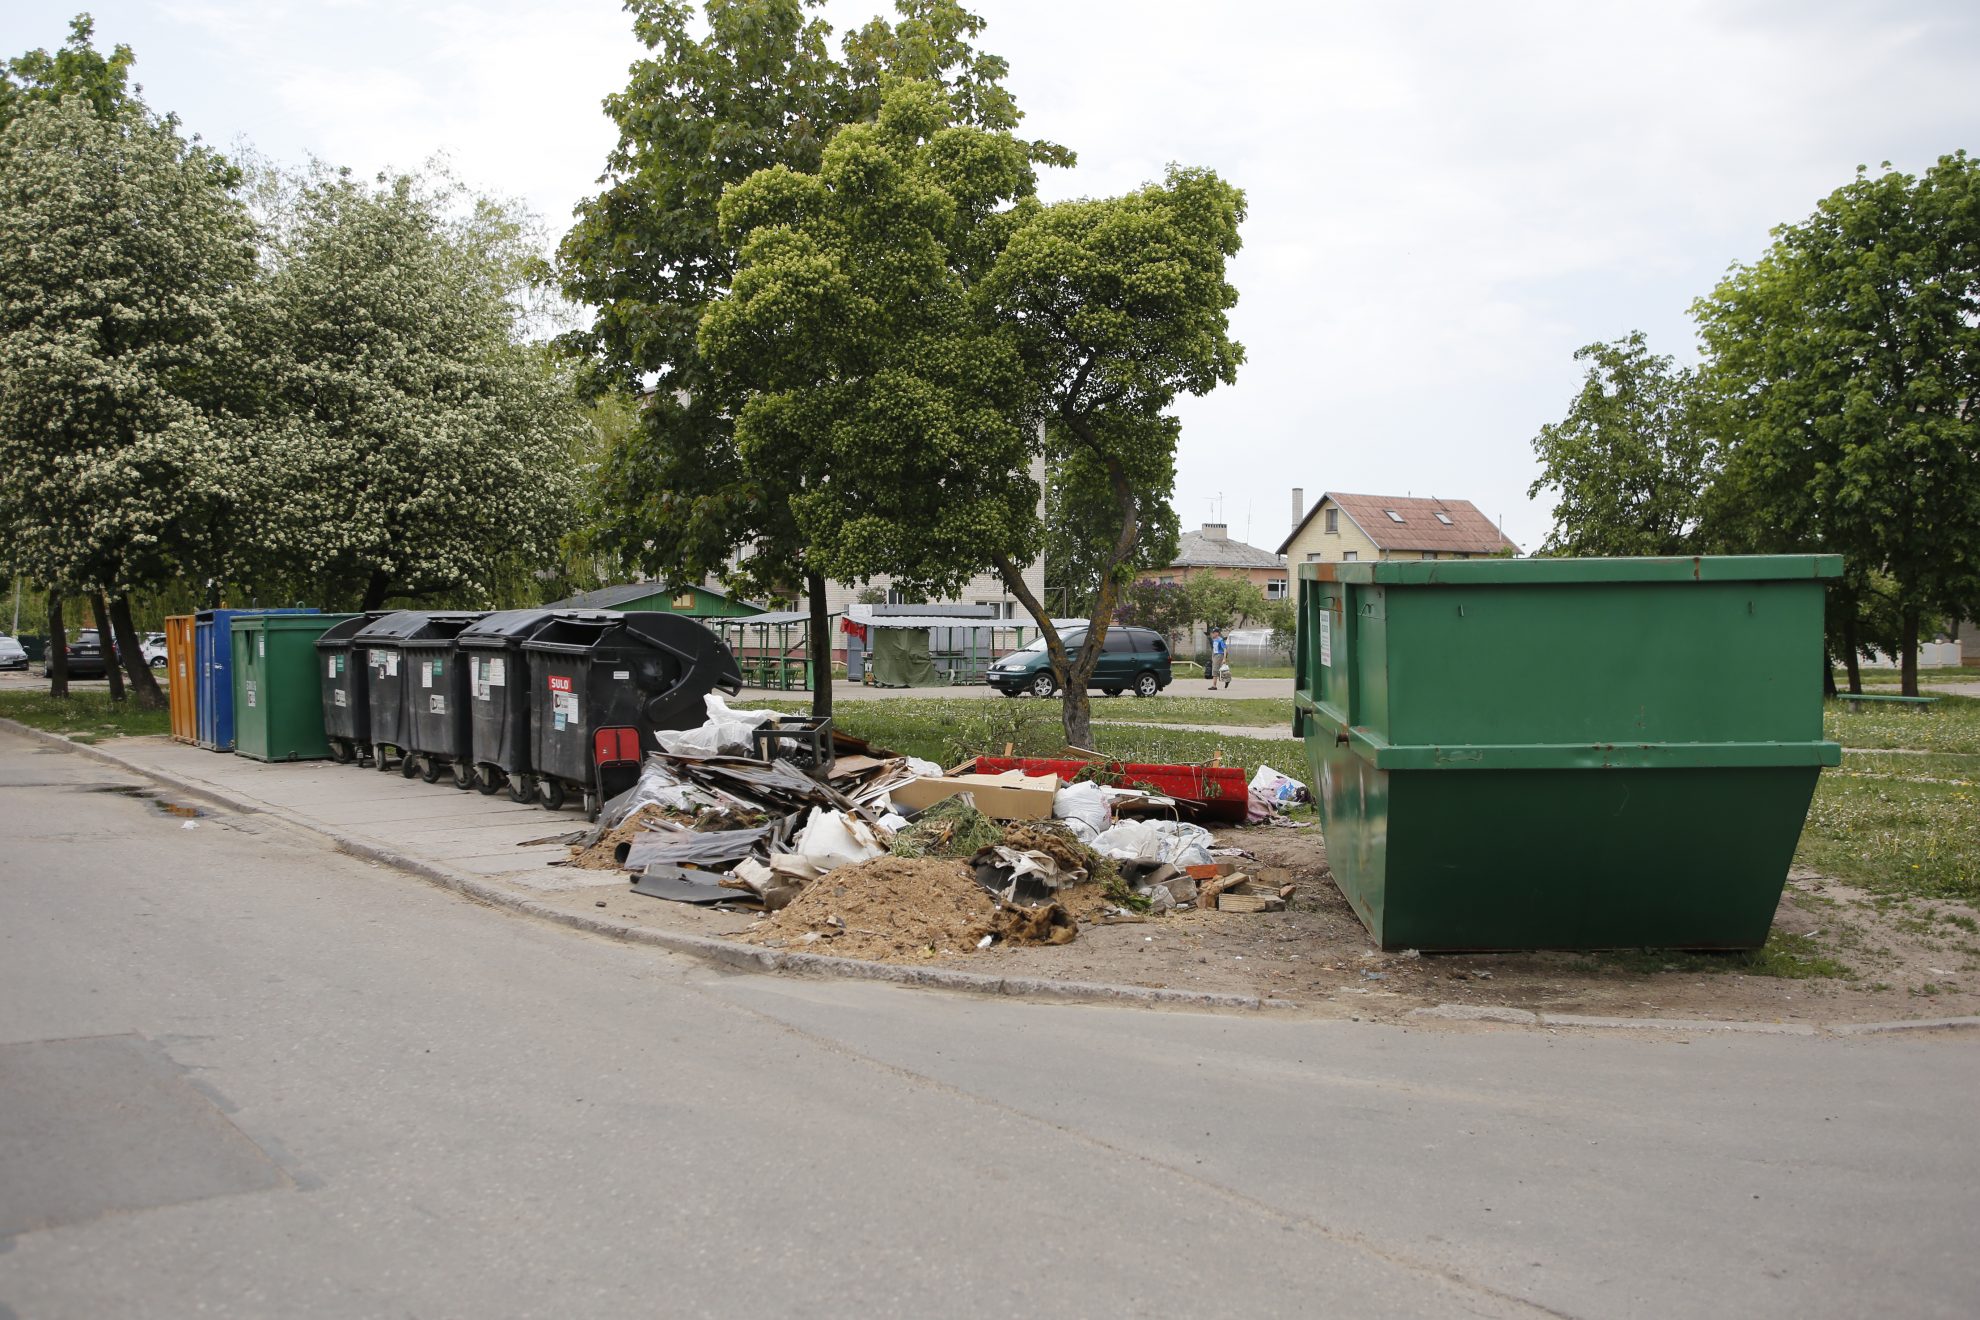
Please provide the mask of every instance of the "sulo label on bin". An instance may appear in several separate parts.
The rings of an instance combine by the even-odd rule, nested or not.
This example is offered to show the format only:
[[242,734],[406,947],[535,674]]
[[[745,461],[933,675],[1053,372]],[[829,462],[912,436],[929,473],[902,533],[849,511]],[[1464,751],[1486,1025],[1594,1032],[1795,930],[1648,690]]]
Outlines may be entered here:
[[569,693],[573,690],[571,677],[553,675],[548,677],[548,686],[550,691],[555,692]]

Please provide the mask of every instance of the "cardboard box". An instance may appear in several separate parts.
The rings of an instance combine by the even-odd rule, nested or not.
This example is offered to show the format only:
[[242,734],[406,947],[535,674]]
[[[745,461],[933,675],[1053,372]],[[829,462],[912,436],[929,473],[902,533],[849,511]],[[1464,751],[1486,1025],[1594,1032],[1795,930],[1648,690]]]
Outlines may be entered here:
[[892,789],[890,796],[897,810],[919,810],[961,792],[970,792],[979,811],[993,819],[1010,820],[1046,819],[1051,817],[1059,782],[1056,775],[1030,777],[1016,770],[999,774],[968,774],[915,780]]

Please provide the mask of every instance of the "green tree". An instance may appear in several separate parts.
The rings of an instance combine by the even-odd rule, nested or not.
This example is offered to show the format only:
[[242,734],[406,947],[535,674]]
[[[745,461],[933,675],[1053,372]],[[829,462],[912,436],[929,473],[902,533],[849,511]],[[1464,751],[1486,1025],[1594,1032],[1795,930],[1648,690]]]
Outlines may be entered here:
[[107,57],[93,48],[93,20],[87,13],[77,15],[71,22],[69,40],[55,53],[39,48],[7,61],[0,69],[0,129],[30,104],[48,104],[70,97],[80,97],[97,116],[111,120],[132,107],[137,99],[128,87],[128,72],[135,59],[130,46],[119,44]]
[[567,368],[545,349],[524,341],[514,291],[530,267],[518,254],[529,228],[501,206],[467,197],[452,182],[399,174],[365,184],[342,173],[320,170],[295,191],[295,206],[271,238],[272,263],[250,349],[264,364],[266,387],[240,422],[260,485],[243,505],[256,517],[244,541],[294,592],[330,603],[374,610],[394,599],[482,604],[498,596],[502,583],[554,560],[571,519],[587,428]]
[[1960,152],[1942,157],[1921,176],[1864,170],[1821,202],[1807,222],[1778,227],[1769,250],[1751,266],[1738,267],[1694,309],[1711,356],[1709,375],[1732,449],[1726,463],[1752,535],[1772,548],[1839,550],[1862,573],[1881,570],[1894,584],[1899,601],[1903,692],[1917,693],[1916,647],[1924,615],[1970,608],[1980,594],[1980,411],[1973,407],[1980,369],[1980,164]]
[[1188,630],[1195,619],[1194,605],[1186,586],[1181,583],[1143,578],[1125,585],[1119,590],[1113,621],[1118,624],[1148,628],[1159,633],[1172,644]]
[[1199,572],[1190,578],[1186,587],[1191,621],[1226,632],[1249,623],[1266,619],[1270,608],[1260,588],[1247,578],[1209,572]]
[[[1071,440],[1071,432],[1061,424],[1048,423],[1045,517],[1045,578],[1048,588],[1062,589],[1061,613],[1090,614],[1111,552],[1120,538],[1121,511],[1106,470],[1092,450]],[[1128,569],[1147,573],[1170,565],[1178,554],[1180,523],[1170,500],[1174,482],[1173,455],[1181,424],[1172,417],[1163,420],[1171,434],[1161,446],[1170,456],[1169,464],[1152,463],[1136,470],[1144,485],[1133,492],[1133,503],[1140,525]]]
[[1003,580],[1038,622],[1064,695],[1063,718],[1069,743],[1092,745],[1087,686],[1122,584],[1133,579],[1143,525],[1167,505],[1178,429],[1166,411],[1181,393],[1198,394],[1233,380],[1244,351],[1228,334],[1228,314],[1238,295],[1225,278],[1226,263],[1238,250],[1244,195],[1207,170],[1171,167],[1165,180],[1119,198],[1056,203],[1026,217],[975,291],[978,314],[986,323],[1013,332],[1038,410],[1066,434],[1068,448],[1104,477],[1114,513],[1084,520],[1088,534],[1113,536],[1094,560],[1099,576],[1089,613],[1088,643],[1074,664],[1046,607],[1023,581],[1019,540],[997,549],[992,560]]
[[[952,0],[900,0],[898,24],[876,19],[846,39],[844,62],[831,56],[831,27],[811,15],[816,0],[707,0],[705,36],[692,31],[693,6],[666,0],[632,0],[635,32],[650,52],[605,108],[621,130],[596,196],[583,204],[558,256],[564,288],[574,300],[600,309],[590,327],[565,341],[586,360],[594,386],[644,395],[639,428],[600,465],[604,517],[591,542],[626,566],[687,581],[715,574],[753,595],[784,596],[801,587],[811,604],[815,710],[829,712],[831,700],[823,572],[810,561],[782,478],[801,475],[787,469],[751,470],[739,450],[735,427],[738,392],[709,368],[696,339],[705,311],[728,291],[743,234],[723,229],[717,209],[724,189],[770,167],[815,174],[833,132],[877,114],[880,83],[888,77],[922,78],[942,85],[954,118],[1002,131],[1014,128],[1019,114],[1002,88],[1003,64],[970,45],[983,23]],[[1051,144],[1029,144],[1036,159],[1071,159]]]
[[1649,556],[1686,554],[1696,549],[1704,493],[1711,482],[1715,451],[1707,427],[1695,373],[1649,351],[1641,331],[1622,338],[1579,348],[1574,359],[1589,363],[1582,386],[1562,422],[1545,425],[1532,443],[1543,474],[1529,486],[1529,499],[1549,490],[1555,492],[1554,527],[1539,553],[1576,556]]
[[137,700],[147,707],[162,701],[155,679],[140,657],[128,597],[185,575],[207,557],[239,475],[214,407],[227,356],[229,308],[254,271],[253,235],[243,207],[230,192],[234,170],[135,103],[102,115],[89,96],[23,104],[0,136],[0,531],[8,566],[50,585],[54,594],[102,594]]

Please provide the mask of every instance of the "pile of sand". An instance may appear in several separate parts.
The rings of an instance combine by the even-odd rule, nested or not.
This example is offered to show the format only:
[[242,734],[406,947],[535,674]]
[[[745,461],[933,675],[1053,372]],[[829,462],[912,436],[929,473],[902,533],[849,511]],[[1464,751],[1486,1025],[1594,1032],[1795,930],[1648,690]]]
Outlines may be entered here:
[[[997,901],[975,881],[966,862],[887,856],[836,870],[808,883],[790,904],[741,937],[751,942],[825,954],[890,961],[916,961],[968,952],[993,925]],[[821,938],[805,940],[811,932]]]
[[632,812],[617,826],[587,848],[571,844],[569,865],[584,869],[617,870],[623,867],[617,850],[653,828],[669,826],[692,827],[695,816],[673,810],[657,803],[649,803]]

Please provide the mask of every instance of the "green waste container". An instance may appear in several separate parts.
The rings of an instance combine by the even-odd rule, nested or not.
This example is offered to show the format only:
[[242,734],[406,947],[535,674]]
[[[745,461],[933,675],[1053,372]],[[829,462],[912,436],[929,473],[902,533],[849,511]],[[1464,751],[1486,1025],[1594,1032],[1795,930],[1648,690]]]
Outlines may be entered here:
[[262,761],[326,759],[331,755],[323,718],[316,640],[332,626],[354,616],[342,614],[255,614],[235,616],[231,625],[235,753]]
[[1838,555],[1316,563],[1301,564],[1294,731],[1304,739],[1334,880],[1383,949],[1755,948],[1765,941],[1821,768],[1839,764],[1840,747],[1822,739],[1823,581],[1841,574]]

